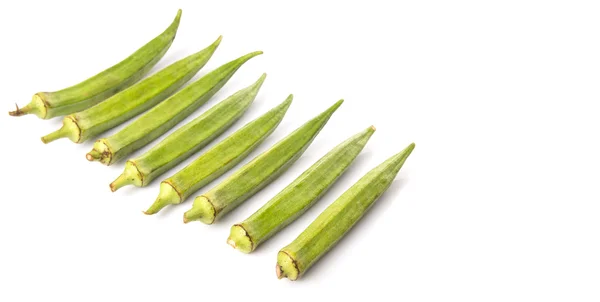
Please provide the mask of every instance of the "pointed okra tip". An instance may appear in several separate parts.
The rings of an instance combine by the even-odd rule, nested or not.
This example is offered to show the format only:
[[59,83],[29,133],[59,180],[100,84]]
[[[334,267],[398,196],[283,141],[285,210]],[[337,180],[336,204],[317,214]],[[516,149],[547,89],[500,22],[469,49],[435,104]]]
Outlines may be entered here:
[[215,48],[219,46],[222,40],[223,36],[221,34],[211,45],[211,47]]
[[266,73],[263,73],[259,78],[253,85],[254,88],[259,89],[261,87],[265,80],[267,75]]
[[263,51],[256,51],[249,53],[239,58],[238,60],[246,62],[244,61],[246,61],[252,58],[263,54]]
[[179,25],[182,14],[182,9],[178,9],[176,16],[173,21],[173,24]]
[[331,106],[324,112],[323,111],[323,115],[331,115],[343,104],[344,100],[342,99],[341,99],[335,103]]

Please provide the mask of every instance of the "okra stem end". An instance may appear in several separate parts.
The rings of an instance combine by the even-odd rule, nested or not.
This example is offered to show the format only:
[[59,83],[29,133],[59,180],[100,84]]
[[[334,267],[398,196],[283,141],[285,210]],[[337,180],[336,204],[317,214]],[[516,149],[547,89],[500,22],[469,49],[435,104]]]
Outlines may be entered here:
[[21,116],[29,114],[34,114],[40,118],[45,119],[47,114],[47,108],[46,104],[40,95],[41,94],[35,94],[32,99],[31,102],[22,108],[21,108],[15,103],[16,109],[15,111],[10,111],[9,114],[11,116]]
[[234,248],[244,253],[251,253],[254,249],[254,245],[252,239],[244,227],[240,224],[237,224],[232,227],[230,231],[230,235],[227,241],[228,244]]
[[55,140],[62,138],[68,138],[72,141],[76,143],[80,143],[80,137],[81,131],[78,125],[73,119],[69,117],[65,117],[63,120],[63,125],[60,129],[45,136],[41,138],[42,142],[46,144]]
[[183,219],[184,223],[189,223],[187,222],[198,220],[206,224],[211,224],[215,221],[216,213],[215,208],[208,198],[204,196],[198,196],[194,201],[193,207],[191,209],[184,213],[184,217]]
[[292,281],[296,281],[300,273],[297,264],[296,260],[288,253],[284,251],[280,251],[277,257],[276,272],[278,279],[287,278]]
[[165,207],[169,205],[175,205],[181,203],[182,199],[178,191],[174,187],[174,186],[164,180],[160,185],[160,190],[159,195],[155,201],[144,213],[144,214],[148,215],[152,215],[158,212]]
[[120,188],[129,185],[133,185],[139,187],[143,186],[143,178],[134,161],[126,161],[124,172],[114,181],[110,184],[110,188],[113,193]]
[[91,151],[86,154],[86,159],[89,161],[96,161],[101,159],[102,154],[97,151],[94,149],[91,150]]

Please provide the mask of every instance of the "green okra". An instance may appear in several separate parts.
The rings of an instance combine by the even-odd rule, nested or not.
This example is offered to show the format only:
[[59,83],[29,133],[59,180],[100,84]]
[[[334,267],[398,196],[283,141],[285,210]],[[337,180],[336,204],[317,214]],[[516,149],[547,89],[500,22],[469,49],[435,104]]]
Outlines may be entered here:
[[145,213],[149,215],[156,213],[166,206],[180,204],[188,197],[199,189],[235,166],[268,137],[275,129],[279,124],[283,118],[292,101],[292,94],[284,102],[269,111],[260,117],[249,123],[228,137],[200,156],[190,164],[169,178],[161,182],[159,195],[156,200]]
[[113,192],[126,185],[145,186],[158,176],[187,158],[205,146],[227,129],[244,114],[254,100],[266,76],[264,73],[254,84],[239,91],[213,107],[189,123],[180,128],[144,154],[136,158],[127,161],[124,171],[110,186]]
[[166,30],[125,59],[115,65],[76,85],[54,92],[38,92],[32,98],[31,102],[22,108],[17,107],[16,111],[8,112],[12,116],[19,116],[29,114],[34,114],[43,119],[49,119],[56,116],[66,115],[89,108],[139,81],[164,55],[170,47],[175,37],[180,22],[181,10],[179,10],[174,20]]
[[330,151],[257,211],[241,223],[233,225],[227,243],[245,253],[252,252],[259,245],[295,220],[313,205],[348,168],[364,147],[376,129],[372,126],[346,140]]
[[[223,65],[194,82],[148,111],[126,127],[110,137],[101,139],[95,142],[92,150],[85,157],[90,161],[98,161],[104,164],[109,165],[125,157],[159,137],[195,111],[199,107],[205,103],[217,92],[221,89],[242,65],[250,59],[263,52],[253,52]],[[193,122],[186,127],[190,130],[184,132],[196,132],[196,138],[198,130],[188,128],[197,128]],[[182,143],[192,143],[189,134]]]
[[388,159],[365,175],[327,208],[291,243],[279,251],[277,258],[276,271],[278,278],[286,277],[291,280],[296,280],[301,276],[322,256],[338,242],[389,187],[415,146],[413,142],[404,150]]
[[112,128],[120,124],[142,112],[156,105],[178,89],[194,76],[208,61],[220,43],[220,36],[213,44],[198,52],[176,62],[121,92],[94,106],[83,111],[63,117],[63,126],[58,130],[41,138],[46,143],[65,137],[76,143],[81,143],[89,138]]
[[228,178],[204,194],[199,196],[194,200],[193,207],[184,214],[184,223],[195,220],[199,220],[207,224],[211,224],[220,217],[233,209],[274,180],[297,160],[305,151],[343,101],[342,99],[316,117],[304,124],[265,152],[255,158],[237,171]]

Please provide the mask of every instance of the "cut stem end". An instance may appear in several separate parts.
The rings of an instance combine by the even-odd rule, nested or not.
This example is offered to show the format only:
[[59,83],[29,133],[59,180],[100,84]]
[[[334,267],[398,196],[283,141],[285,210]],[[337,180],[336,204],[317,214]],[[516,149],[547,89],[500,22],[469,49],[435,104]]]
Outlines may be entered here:
[[204,196],[198,196],[194,201],[193,207],[191,209],[184,213],[184,223],[189,223],[187,222],[198,220],[206,224],[212,224],[215,219],[215,214],[216,212],[214,207],[208,198]]

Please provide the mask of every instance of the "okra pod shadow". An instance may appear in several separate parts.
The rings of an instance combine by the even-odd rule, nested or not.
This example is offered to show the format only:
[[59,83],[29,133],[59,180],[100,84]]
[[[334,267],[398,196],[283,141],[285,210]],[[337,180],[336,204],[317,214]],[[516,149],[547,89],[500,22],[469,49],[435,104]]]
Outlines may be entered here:
[[[379,219],[387,207],[393,202],[399,202],[399,200],[394,200],[402,197],[400,193],[402,188],[409,182],[407,178],[398,177],[382,195],[363,216],[336,244],[335,248],[331,249],[327,252],[310,269],[304,272],[303,278],[293,281],[296,282],[301,282],[304,280],[309,280],[312,274],[319,275],[323,275],[324,273],[318,271],[323,270],[331,269],[336,265],[342,265],[344,264],[326,259],[331,258],[335,258],[343,253],[346,253],[351,250],[353,245],[359,244],[361,239],[358,237],[365,236],[365,234],[360,234],[364,229],[363,224],[373,224],[377,223],[375,220]],[[330,267],[321,264],[328,263]],[[351,266],[351,262],[346,264]],[[352,261],[352,259],[348,259],[347,260]]]

